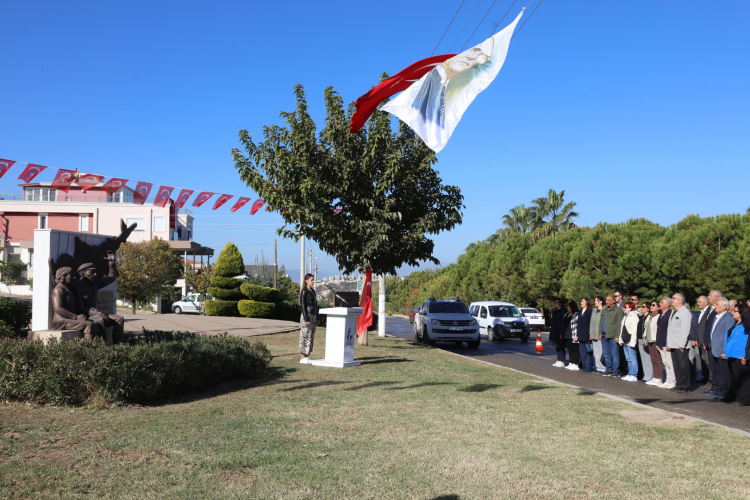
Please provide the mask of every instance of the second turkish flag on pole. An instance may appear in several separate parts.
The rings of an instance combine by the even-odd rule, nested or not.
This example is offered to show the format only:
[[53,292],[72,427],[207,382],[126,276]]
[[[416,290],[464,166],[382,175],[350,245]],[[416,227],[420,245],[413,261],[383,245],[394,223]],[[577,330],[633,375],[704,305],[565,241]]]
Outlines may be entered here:
[[366,332],[368,327],[372,325],[373,316],[372,305],[372,272],[370,268],[367,268],[365,281],[362,292],[360,306],[363,310],[363,314],[357,318],[357,336],[359,337]]

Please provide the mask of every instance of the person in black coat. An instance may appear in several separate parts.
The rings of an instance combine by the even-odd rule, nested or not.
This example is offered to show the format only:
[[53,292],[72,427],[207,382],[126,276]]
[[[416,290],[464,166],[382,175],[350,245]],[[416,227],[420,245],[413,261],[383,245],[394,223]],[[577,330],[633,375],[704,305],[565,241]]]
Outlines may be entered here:
[[314,336],[317,324],[319,324],[318,317],[318,309],[316,293],[314,287],[314,275],[308,273],[305,275],[300,293],[299,301],[302,311],[300,319],[300,339],[299,343],[300,363],[305,364],[310,364],[310,354],[313,348]]
[[577,328],[577,339],[579,343],[579,350],[581,362],[581,372],[595,372],[594,366],[593,349],[590,332],[590,326],[592,310],[590,299],[584,298],[580,302],[581,311],[579,312]]
[[567,307],[567,313],[563,321],[563,330],[564,346],[568,351],[570,363],[565,368],[572,370],[578,371],[580,362],[580,354],[577,331],[579,315],[578,305],[573,301],[569,301]]
[[557,361],[552,365],[556,367],[565,367],[565,349],[563,336],[564,332],[564,321],[567,311],[563,306],[564,303],[564,299],[560,298],[555,300],[550,322],[550,328],[549,341],[555,348],[557,356]]

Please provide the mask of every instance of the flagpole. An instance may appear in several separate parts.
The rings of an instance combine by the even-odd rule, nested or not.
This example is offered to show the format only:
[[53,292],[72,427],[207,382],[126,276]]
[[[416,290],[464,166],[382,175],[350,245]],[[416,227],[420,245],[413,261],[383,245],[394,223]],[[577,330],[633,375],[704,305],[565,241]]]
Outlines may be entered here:
[[300,287],[304,286],[305,263],[305,239],[303,236],[301,239],[301,246],[300,269]]
[[378,337],[385,337],[386,309],[385,277],[385,273],[380,275],[379,292],[379,298],[378,321]]

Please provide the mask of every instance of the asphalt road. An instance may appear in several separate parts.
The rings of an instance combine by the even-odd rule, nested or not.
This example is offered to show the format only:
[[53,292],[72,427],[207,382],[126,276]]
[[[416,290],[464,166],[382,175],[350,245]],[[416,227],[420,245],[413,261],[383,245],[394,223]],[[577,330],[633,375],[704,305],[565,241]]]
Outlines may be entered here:
[[[739,407],[701,395],[709,389],[710,385],[693,384],[690,392],[683,394],[676,393],[637,382],[626,382],[616,378],[602,377],[592,373],[575,372],[551,366],[556,360],[555,349],[548,344],[548,334],[542,331],[542,336],[545,352],[539,353],[534,352],[536,336],[535,332],[526,344],[514,339],[509,339],[503,342],[488,343],[484,334],[479,349],[469,349],[464,342],[459,348],[452,343],[437,343],[435,347],[502,366],[533,374],[585,389],[612,395],[633,401],[638,403],[750,432],[750,407]],[[414,342],[414,332],[408,318],[388,317],[386,324],[387,334]]]

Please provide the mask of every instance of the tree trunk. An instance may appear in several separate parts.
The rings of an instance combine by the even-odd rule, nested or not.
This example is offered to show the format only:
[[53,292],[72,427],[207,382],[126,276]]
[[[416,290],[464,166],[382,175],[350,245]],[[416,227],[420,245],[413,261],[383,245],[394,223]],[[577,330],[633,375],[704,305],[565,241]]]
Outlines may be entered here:
[[131,303],[131,310],[132,314],[136,315],[136,302],[135,298],[132,298]]
[[358,343],[360,345],[367,346],[368,344],[368,332],[366,329],[360,337],[359,336]]

